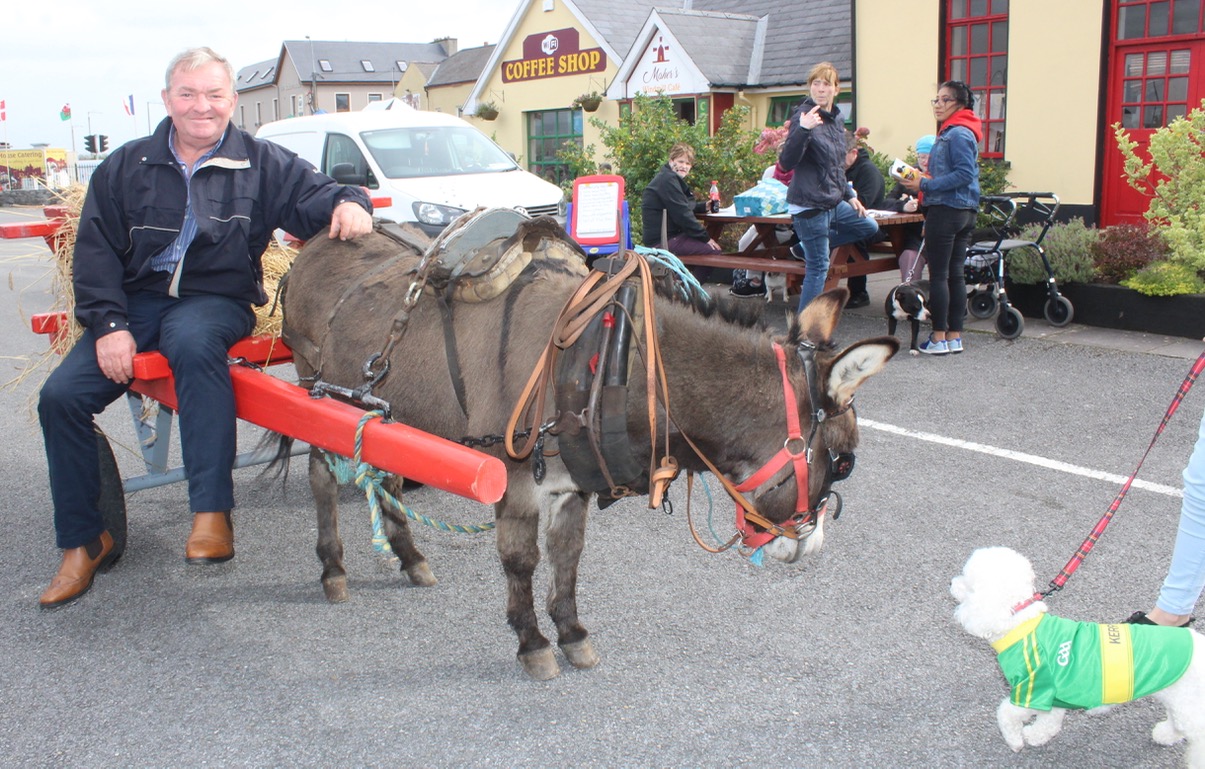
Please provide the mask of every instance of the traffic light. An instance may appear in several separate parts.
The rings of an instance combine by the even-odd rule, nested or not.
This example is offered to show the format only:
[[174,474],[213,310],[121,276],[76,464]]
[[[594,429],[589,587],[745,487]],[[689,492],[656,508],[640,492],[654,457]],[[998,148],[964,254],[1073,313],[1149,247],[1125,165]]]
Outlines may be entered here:
[[98,151],[101,153],[107,152],[109,148],[109,144],[107,135],[98,135]]
[[88,153],[92,154],[96,154],[97,150],[96,135],[85,135],[85,148]]

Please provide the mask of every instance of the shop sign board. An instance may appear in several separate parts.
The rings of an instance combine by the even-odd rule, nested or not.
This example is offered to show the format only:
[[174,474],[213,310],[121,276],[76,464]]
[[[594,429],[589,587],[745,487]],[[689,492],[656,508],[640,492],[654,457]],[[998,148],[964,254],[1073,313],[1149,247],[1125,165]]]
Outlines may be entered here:
[[67,170],[67,153],[65,149],[55,148],[39,148],[37,149],[0,149],[0,187],[7,189],[16,189],[36,187],[40,184],[55,187],[64,186]]
[[710,84],[690,59],[683,48],[667,30],[656,29],[627,81],[629,93],[662,94],[669,95],[707,93],[710,89]]
[[548,32],[535,33],[524,38],[522,59],[503,61],[501,67],[502,82],[507,83],[606,71],[607,63],[606,53],[600,48],[581,49],[578,29],[567,28]]

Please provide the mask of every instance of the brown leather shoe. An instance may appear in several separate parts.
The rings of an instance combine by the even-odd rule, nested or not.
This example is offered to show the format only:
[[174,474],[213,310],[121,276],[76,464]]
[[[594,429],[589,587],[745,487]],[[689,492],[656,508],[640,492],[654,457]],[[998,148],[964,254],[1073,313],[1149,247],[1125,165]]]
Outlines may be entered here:
[[229,512],[203,512],[195,514],[192,530],[186,544],[185,559],[188,564],[210,564],[224,562],[234,558],[234,542],[232,520]]
[[49,586],[39,599],[40,608],[49,609],[61,607],[77,599],[86,593],[92,585],[95,574],[99,571],[106,570],[120,558],[120,553],[115,552],[114,541],[108,531],[104,531],[95,541],[82,546],[65,550],[59,570]]

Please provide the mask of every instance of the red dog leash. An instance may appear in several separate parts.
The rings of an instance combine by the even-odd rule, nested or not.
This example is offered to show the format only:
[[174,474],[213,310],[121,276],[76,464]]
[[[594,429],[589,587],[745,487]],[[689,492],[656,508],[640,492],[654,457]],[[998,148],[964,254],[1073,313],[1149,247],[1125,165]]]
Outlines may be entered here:
[[1050,587],[1044,591],[1038,592],[1013,608],[1013,613],[1018,612],[1037,601],[1042,600],[1061,589],[1091,551],[1105,530],[1124,499],[1149,453],[1200,374],[1205,368],[1205,351],[1198,358],[1181,384],[1164,415],[1147,448],[1134,471],[1124,484],[1107,510],[1070,560],[1050,583]]

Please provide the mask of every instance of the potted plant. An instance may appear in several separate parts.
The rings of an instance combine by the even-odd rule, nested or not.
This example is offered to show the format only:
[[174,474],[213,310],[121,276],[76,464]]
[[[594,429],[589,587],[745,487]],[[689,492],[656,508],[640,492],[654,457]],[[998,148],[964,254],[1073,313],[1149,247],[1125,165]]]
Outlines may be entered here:
[[580,95],[573,101],[572,106],[576,108],[580,108],[586,112],[593,112],[597,110],[601,104],[602,96],[596,90],[592,92]]
[[474,115],[487,121],[491,121],[497,118],[499,111],[495,103],[491,101],[486,101],[478,104]]

